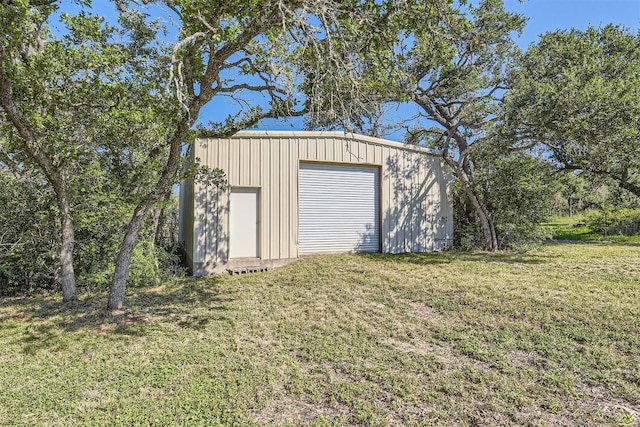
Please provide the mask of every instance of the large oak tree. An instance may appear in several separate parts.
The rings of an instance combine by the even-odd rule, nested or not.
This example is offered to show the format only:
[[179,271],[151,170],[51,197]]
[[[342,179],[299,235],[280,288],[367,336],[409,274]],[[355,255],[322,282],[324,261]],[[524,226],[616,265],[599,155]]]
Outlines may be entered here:
[[640,34],[611,24],[600,28],[589,27],[586,31],[571,30],[551,32],[543,35],[537,44],[532,45],[511,72],[506,124],[511,138],[519,140],[524,145],[538,145],[545,148],[548,156],[562,169],[584,171],[611,178],[622,188],[640,197]]
[[99,18],[82,15],[75,17],[61,15],[60,22],[67,32],[63,37],[56,38],[49,32],[47,24],[58,5],[55,1],[4,0],[0,9],[0,123],[2,134],[0,141],[6,160],[29,172],[30,177],[43,176],[55,193],[60,224],[60,241],[58,253],[63,301],[74,300],[76,285],[74,262],[75,244],[74,205],[77,200],[73,187],[83,174],[83,169],[79,165],[91,163],[98,148],[92,135],[100,123],[119,107],[120,95],[128,92],[122,73],[128,73],[123,66],[130,58],[125,46],[106,42],[105,37],[110,30],[103,29]]
[[111,310],[123,307],[126,284],[132,252],[145,219],[153,206],[170,192],[181,164],[182,144],[192,142],[194,126],[203,107],[215,105],[224,110],[230,100],[241,108],[218,121],[210,123],[203,130],[208,136],[225,137],[267,118],[288,117],[314,113],[316,97],[304,89],[302,76],[311,74],[329,87],[350,84],[340,72],[331,73],[327,71],[351,69],[351,57],[339,54],[349,50],[348,44],[354,42],[355,38],[343,37],[342,21],[357,16],[361,25],[370,25],[361,1],[293,0],[239,1],[168,0],[155,3],[165,5],[173,14],[172,21],[178,23],[178,40],[171,48],[171,55],[167,70],[167,81],[182,109],[169,125],[166,137],[157,141],[158,147],[167,150],[166,161],[158,178],[137,205],[127,228],[117,257],[109,304]]

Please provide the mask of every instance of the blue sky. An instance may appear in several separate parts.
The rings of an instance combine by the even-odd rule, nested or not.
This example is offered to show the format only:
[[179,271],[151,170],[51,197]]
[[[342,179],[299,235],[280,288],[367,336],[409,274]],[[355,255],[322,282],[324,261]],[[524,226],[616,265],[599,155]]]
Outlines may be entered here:
[[530,0],[523,2],[516,0],[505,0],[505,8],[509,11],[521,14],[529,18],[525,31],[518,41],[521,47],[525,48],[531,43],[536,41],[538,36],[548,31],[573,28],[584,30],[590,24],[597,26],[611,23],[623,25],[631,29],[637,30],[640,26],[640,0]]

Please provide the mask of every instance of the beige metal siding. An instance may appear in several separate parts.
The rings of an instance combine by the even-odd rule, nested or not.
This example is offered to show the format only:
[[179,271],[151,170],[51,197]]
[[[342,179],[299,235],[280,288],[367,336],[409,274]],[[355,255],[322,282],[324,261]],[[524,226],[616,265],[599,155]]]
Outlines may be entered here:
[[[298,167],[302,161],[379,166],[381,172],[380,187],[382,251],[392,253],[441,249],[452,241],[452,217],[448,196],[450,171],[444,172],[442,158],[427,153],[423,150],[408,148],[401,144],[369,137],[346,135],[338,132],[305,132],[247,131],[227,139],[198,139],[194,146],[194,156],[211,167],[219,167],[227,173],[230,187],[260,187],[260,258],[268,260],[298,257]],[[194,264],[204,267],[227,262],[229,225],[228,218],[229,198],[227,193],[195,183],[193,187],[194,203],[192,257]]]

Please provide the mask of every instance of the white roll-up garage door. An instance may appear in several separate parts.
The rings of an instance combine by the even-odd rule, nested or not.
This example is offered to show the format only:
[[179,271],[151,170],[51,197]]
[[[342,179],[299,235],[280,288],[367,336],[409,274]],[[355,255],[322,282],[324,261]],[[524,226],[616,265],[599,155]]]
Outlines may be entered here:
[[299,253],[338,252],[378,252],[380,247],[379,192],[379,167],[308,163],[301,163],[299,173]]

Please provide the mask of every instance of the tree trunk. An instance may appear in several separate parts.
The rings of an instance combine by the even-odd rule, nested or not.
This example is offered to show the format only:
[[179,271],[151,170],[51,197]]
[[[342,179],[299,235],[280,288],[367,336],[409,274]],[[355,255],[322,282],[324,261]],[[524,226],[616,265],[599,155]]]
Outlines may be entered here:
[[153,213],[152,229],[153,231],[153,240],[155,247],[159,246],[159,242],[160,238],[161,230],[160,230],[163,225],[162,222],[162,218],[164,209],[156,209]]
[[495,225],[490,217],[484,204],[475,193],[468,182],[461,180],[462,185],[465,192],[469,198],[475,209],[476,214],[480,221],[483,233],[484,245],[484,249],[488,251],[494,252],[498,250],[497,233],[496,235]]
[[618,180],[619,182],[619,187],[624,189],[630,192],[635,195],[635,196],[640,197],[640,186],[629,182],[625,179],[621,179],[623,180]]
[[571,217],[573,216],[572,201],[572,197],[571,193],[568,197],[568,198],[569,216]]
[[111,287],[108,309],[114,310],[118,310],[122,308],[124,304],[124,297],[126,290],[126,282],[129,272],[131,259],[138,235],[143,225],[148,209],[153,203],[149,197],[144,202],[137,207],[130,222],[116,258],[115,265],[115,271]]
[[[498,244],[495,226],[487,208],[473,188],[472,181],[472,166],[469,154],[469,144],[467,138],[458,128],[459,122],[449,109],[441,105],[425,94],[413,94],[413,101],[423,108],[429,117],[446,129],[442,155],[445,161],[455,172],[466,194],[469,198],[480,221],[483,233],[484,245],[485,250],[493,252],[498,250]],[[458,147],[459,158],[456,160],[449,156],[449,146],[452,138]]]
[[161,246],[163,242],[162,241],[163,236],[162,235],[163,229],[166,223],[166,206],[169,201],[171,197],[171,192],[167,192],[167,193],[163,201],[164,204],[162,208],[155,213],[154,220],[154,242],[155,246]]
[[172,137],[169,149],[169,155],[160,177],[151,192],[138,204],[130,221],[115,261],[115,270],[111,287],[108,308],[112,310],[120,310],[124,305],[124,298],[126,290],[126,282],[129,272],[131,259],[138,236],[151,207],[169,193],[180,165],[181,145],[186,138],[192,122],[197,119],[197,114],[199,110],[195,110],[185,117],[180,126]]
[[67,196],[64,180],[63,179],[61,188],[54,187],[57,196],[61,217],[61,237],[59,253],[59,260],[61,268],[61,282],[63,298],[63,302],[68,302],[75,299],[76,285],[74,267],[74,257],[75,235],[70,206]]
[[483,234],[483,245],[484,249],[491,252],[499,250],[495,225],[489,214],[488,210],[483,202],[474,190],[469,176],[466,170],[469,170],[467,162],[461,161],[456,162],[452,159],[445,156],[445,160],[456,172],[457,179],[461,184],[465,193],[474,207],[475,212],[480,221]]

